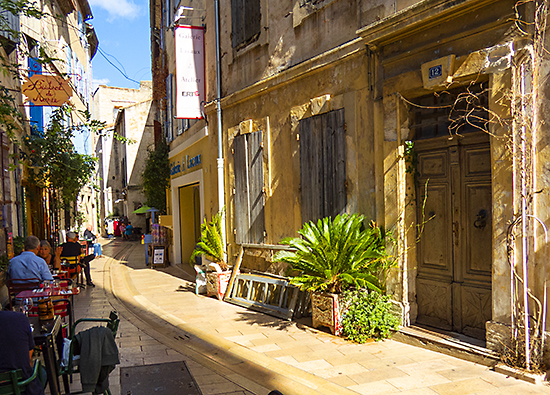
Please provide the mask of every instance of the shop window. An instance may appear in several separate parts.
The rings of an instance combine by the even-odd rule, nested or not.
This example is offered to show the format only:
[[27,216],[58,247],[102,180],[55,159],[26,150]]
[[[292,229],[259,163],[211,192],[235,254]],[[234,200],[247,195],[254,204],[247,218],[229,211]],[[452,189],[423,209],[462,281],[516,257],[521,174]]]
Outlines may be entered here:
[[308,118],[301,119],[299,123],[301,198],[302,223],[313,221],[329,216],[334,217],[345,210],[347,204],[346,173],[345,128],[344,117],[344,108]]
[[260,0],[231,0],[232,35],[232,47],[236,49],[242,48],[257,40],[261,32],[261,25],[262,21],[261,14],[261,5]]
[[236,136],[233,141],[234,157],[235,191],[235,217],[236,239],[237,244],[247,243],[258,244],[263,243],[264,239],[265,222],[264,215],[264,202],[263,155],[262,143],[263,135],[262,131]]

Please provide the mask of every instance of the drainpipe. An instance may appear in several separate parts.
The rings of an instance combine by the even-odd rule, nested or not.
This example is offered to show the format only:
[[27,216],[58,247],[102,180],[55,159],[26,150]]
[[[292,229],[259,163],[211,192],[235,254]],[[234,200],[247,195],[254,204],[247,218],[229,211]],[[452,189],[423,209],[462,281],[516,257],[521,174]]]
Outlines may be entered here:
[[[216,98],[217,120],[218,157],[217,160],[218,187],[218,207],[221,211],[225,206],[224,173],[223,139],[222,119],[221,98],[221,66],[220,43],[220,11],[219,0],[215,0],[215,29],[216,51],[216,75],[217,91]],[[226,210],[224,210],[222,216],[222,235],[224,250],[227,248],[226,221]],[[227,261],[227,253],[224,252],[226,263]]]
[[378,49],[372,48],[374,59],[374,90],[373,94],[374,108],[373,120],[374,128],[374,157],[375,179],[376,221],[378,226],[385,227],[385,213],[384,190],[384,117],[383,94],[383,83],[384,79],[383,70]]

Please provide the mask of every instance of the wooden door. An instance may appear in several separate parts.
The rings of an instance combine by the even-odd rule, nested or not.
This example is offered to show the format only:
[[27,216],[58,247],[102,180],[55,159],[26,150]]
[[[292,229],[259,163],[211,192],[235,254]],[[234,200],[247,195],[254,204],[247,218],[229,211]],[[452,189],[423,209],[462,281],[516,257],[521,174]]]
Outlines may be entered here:
[[417,292],[418,314],[417,322],[447,330],[457,331],[478,338],[485,338],[485,322],[491,319],[491,271],[492,253],[491,172],[490,147],[486,134],[472,134],[464,137],[437,139],[415,142],[418,155],[417,202],[417,218],[421,231],[418,247],[418,266],[416,286]]

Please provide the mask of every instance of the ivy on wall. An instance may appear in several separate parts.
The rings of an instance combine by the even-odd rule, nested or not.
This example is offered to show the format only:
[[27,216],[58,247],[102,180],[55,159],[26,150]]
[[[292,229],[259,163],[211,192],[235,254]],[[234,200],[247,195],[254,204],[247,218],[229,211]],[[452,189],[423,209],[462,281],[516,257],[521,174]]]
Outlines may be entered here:
[[155,144],[154,150],[148,150],[148,157],[147,157],[144,171],[142,175],[142,185],[147,205],[159,209],[161,213],[166,213],[166,191],[170,184],[169,155],[169,147],[165,140],[162,139]]

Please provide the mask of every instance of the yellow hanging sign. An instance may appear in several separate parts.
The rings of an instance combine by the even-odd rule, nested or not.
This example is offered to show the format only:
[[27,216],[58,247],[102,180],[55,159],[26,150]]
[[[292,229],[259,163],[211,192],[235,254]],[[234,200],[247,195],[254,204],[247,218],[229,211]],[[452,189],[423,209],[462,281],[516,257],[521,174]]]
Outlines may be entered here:
[[59,76],[34,74],[22,86],[22,92],[35,106],[61,106],[68,101],[72,94],[72,90],[68,81]]

